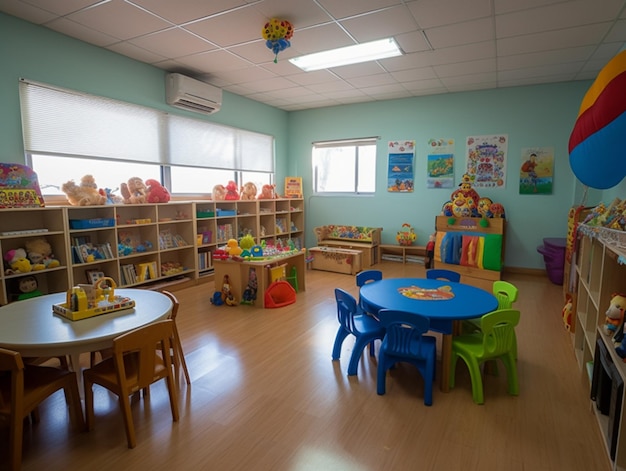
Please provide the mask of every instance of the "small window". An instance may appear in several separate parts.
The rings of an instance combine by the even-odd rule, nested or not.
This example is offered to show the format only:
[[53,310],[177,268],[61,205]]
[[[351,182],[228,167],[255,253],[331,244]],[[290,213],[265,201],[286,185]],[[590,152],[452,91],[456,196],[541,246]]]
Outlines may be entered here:
[[318,142],[313,144],[312,158],[314,179],[314,193],[371,194],[375,192],[376,170],[376,145],[377,137],[351,140]]

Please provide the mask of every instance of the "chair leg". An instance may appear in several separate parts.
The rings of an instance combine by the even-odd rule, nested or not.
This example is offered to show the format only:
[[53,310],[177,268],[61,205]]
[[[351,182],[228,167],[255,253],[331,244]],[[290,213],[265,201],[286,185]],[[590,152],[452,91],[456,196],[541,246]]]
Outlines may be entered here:
[[349,364],[348,369],[348,375],[351,376],[357,375],[358,365],[360,359],[362,355],[364,350],[369,342],[373,342],[373,340],[369,341],[358,337],[357,338],[354,345]]
[[9,465],[11,470],[19,470],[21,467],[22,456],[23,434],[24,417],[17,414],[13,414],[10,421],[10,429],[9,433],[10,437],[9,442],[9,446],[10,460]]
[[472,393],[473,399],[476,404],[484,404],[484,396],[482,376],[480,366],[477,361],[473,358],[466,358],[462,356],[463,359],[467,365],[469,370],[471,379],[472,387]]
[[386,377],[387,369],[386,360],[382,351],[379,355],[379,358],[377,370],[377,395],[384,395],[386,391]]
[[77,379],[74,373],[73,375],[68,375],[64,388],[64,392],[70,415],[70,419],[76,431],[85,431],[85,424],[78,387]]
[[170,403],[173,421],[176,422],[179,420],[179,415],[177,398],[176,389],[177,391],[176,384],[173,377],[170,375],[166,377],[167,385],[169,393]]
[[123,393],[119,397],[119,401],[120,407],[123,417],[127,438],[128,448],[132,449],[136,447],[136,440],[130,404],[129,396]]
[[[176,361],[175,368],[177,370],[182,366],[186,381],[187,385],[191,384],[190,377],[186,363],[184,352],[182,348],[182,344],[175,325],[174,323],[174,336],[173,349],[177,357]],[[176,380],[179,376],[179,371],[176,372]]]
[[341,352],[342,344],[345,339],[349,334],[344,328],[340,326],[337,332],[333,348],[332,355],[332,360],[339,360]]
[[519,388],[517,368],[516,362],[515,351],[512,351],[511,353],[502,357],[503,362],[507,373],[508,393],[515,396],[519,395]]
[[94,426],[94,418],[93,389],[92,391],[93,384],[88,380],[85,374],[83,378],[84,384],[84,392],[86,427],[87,431],[93,430]]

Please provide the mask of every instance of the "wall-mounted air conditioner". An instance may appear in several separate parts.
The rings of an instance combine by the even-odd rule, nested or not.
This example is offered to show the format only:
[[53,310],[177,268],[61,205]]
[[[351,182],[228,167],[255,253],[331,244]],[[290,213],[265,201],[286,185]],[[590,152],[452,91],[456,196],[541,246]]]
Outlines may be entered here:
[[171,73],[166,75],[166,100],[168,104],[185,110],[208,114],[214,113],[220,110],[222,101],[222,90],[214,86],[178,73]]

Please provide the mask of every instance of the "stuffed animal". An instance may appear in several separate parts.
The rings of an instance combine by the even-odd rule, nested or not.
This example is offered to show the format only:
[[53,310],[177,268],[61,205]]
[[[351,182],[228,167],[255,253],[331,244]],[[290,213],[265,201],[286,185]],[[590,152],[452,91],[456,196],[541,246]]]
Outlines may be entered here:
[[261,192],[258,196],[257,199],[274,199],[276,198],[275,189],[275,185],[266,184],[262,186],[262,188]]
[[32,270],[31,263],[28,259],[25,249],[21,248],[8,250],[5,254],[4,258],[9,268],[5,269],[5,274],[9,275],[19,273],[27,273]]
[[27,257],[32,265],[32,270],[35,271],[50,268],[54,268],[60,266],[59,260],[55,259],[52,253],[51,245],[43,238],[29,239],[25,243],[25,248],[27,253]]
[[241,200],[255,200],[257,195],[257,188],[255,184],[251,182],[247,182],[241,188]]
[[226,193],[226,189],[223,185],[219,184],[213,187],[212,194],[212,199],[215,201],[221,201],[225,200]]
[[81,178],[80,186],[71,180],[63,184],[61,188],[66,195],[69,203],[76,206],[105,205],[107,198],[99,193],[94,177],[91,175],[86,175]]
[[429,237],[429,240],[426,246],[425,268],[429,269],[434,267],[434,258],[435,248],[436,234],[432,233]]
[[38,288],[38,284],[37,279],[33,276],[27,276],[20,278],[18,287],[20,292],[17,299],[22,300],[29,299],[35,297],[42,296],[43,294]]
[[123,199],[123,204],[142,204],[146,202],[146,198],[147,188],[145,184],[141,178],[137,177],[131,177],[126,184],[121,182],[120,189]]
[[235,182],[233,181],[229,181],[226,187],[225,186],[226,190],[225,200],[239,200],[239,195],[238,188]]
[[605,314],[605,323],[603,327],[604,334],[611,336],[615,335],[622,324],[624,320],[624,312],[626,308],[626,295],[615,293],[612,297],[608,308]]
[[169,202],[171,197],[169,191],[157,181],[153,179],[148,179],[145,183],[147,187],[146,200],[150,203],[165,203]]

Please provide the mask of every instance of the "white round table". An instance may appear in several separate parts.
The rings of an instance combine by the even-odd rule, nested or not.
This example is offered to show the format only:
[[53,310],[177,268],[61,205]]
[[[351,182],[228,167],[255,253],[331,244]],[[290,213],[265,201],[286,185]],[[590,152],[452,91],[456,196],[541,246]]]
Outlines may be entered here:
[[52,305],[66,302],[66,293],[57,293],[19,301],[0,307],[0,347],[20,352],[25,357],[50,357],[68,355],[71,359],[73,369],[78,370],[80,353],[95,351],[111,347],[113,339],[122,334],[156,321],[167,319],[174,305],[167,296],[155,291],[136,289],[116,289],[114,294],[129,297],[135,301],[135,308],[105,314],[91,318],[73,321],[53,313]]

